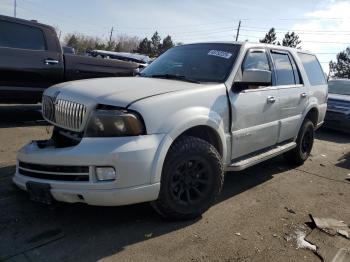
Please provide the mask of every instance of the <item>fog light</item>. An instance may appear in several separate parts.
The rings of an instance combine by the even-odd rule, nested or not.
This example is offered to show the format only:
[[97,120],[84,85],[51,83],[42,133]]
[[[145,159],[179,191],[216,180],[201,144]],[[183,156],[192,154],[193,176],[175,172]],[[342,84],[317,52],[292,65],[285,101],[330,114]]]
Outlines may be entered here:
[[116,172],[114,168],[112,167],[96,167],[96,177],[98,181],[111,181],[116,179]]

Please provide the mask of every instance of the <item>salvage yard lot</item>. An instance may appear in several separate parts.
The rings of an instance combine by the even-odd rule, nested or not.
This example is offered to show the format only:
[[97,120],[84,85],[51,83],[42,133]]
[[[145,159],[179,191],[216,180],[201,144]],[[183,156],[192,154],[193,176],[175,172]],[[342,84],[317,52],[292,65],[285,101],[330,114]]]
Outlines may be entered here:
[[318,257],[309,250],[297,249],[294,237],[296,230],[311,231],[304,223],[310,221],[309,214],[320,217],[330,217],[350,223],[350,183],[347,179],[350,172],[350,136],[326,130],[318,130],[312,155],[302,167],[290,168],[281,156],[241,172],[227,174],[223,191],[216,204],[198,220],[183,222],[164,222],[147,203],[124,207],[95,207],[78,204],[56,204],[52,206],[45,206],[31,202],[26,193],[12,186],[11,179],[15,169],[16,151],[30,140],[47,138],[48,127],[41,117],[38,106],[5,106],[0,107],[0,261],[94,261],[98,260],[115,261],[321,261]]

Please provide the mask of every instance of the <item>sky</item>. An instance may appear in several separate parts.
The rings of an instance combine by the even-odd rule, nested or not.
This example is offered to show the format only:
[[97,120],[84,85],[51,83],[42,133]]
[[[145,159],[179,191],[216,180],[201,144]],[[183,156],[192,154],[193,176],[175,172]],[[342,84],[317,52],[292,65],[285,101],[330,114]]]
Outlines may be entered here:
[[[17,0],[17,17],[27,19],[33,19],[53,26],[62,31],[62,40],[65,34],[76,32],[107,39],[113,26],[115,35],[126,35],[150,38],[156,29],[163,38],[169,34],[175,42],[186,43],[208,41],[234,41],[239,20],[241,20],[240,41],[258,42],[272,26],[278,33],[278,40],[282,40],[284,34],[288,31],[295,31],[300,37],[302,49],[316,53],[326,73],[328,73],[328,62],[335,59],[338,52],[343,50],[350,45],[350,0],[295,0],[291,1],[279,0],[239,0],[146,0],[130,0],[126,1],[118,0]],[[14,16],[14,0],[0,0],[0,14]]]

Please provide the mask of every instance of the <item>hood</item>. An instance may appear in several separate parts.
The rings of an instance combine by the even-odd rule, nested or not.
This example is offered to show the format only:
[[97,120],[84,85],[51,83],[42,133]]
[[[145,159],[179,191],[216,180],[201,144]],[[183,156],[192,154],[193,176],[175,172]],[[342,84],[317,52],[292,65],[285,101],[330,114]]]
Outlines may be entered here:
[[46,90],[44,94],[50,96],[56,96],[61,99],[71,100],[84,103],[89,102],[126,107],[136,101],[141,99],[166,93],[189,89],[204,87],[204,84],[189,83],[189,82],[174,80],[139,77],[113,77],[111,78],[100,78],[74,81],[62,83],[54,86]]

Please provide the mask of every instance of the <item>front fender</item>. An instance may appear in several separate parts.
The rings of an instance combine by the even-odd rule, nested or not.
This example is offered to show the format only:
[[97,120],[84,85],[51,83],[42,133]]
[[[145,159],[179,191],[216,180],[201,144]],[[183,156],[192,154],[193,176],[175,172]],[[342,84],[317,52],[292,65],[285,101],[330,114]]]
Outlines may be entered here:
[[223,153],[223,160],[225,164],[228,156],[227,143],[229,143],[229,135],[225,135],[224,128],[224,124],[222,118],[217,113],[204,108],[192,108],[190,109],[185,109],[179,111],[175,114],[162,126],[162,130],[168,131],[167,134],[162,141],[157,151],[156,156],[154,160],[153,170],[151,179],[151,183],[155,183],[160,182],[162,170],[165,158],[168,152],[170,147],[177,137],[178,137],[187,130],[194,127],[199,126],[207,126],[212,128],[216,131],[220,138],[220,142],[222,143]]

